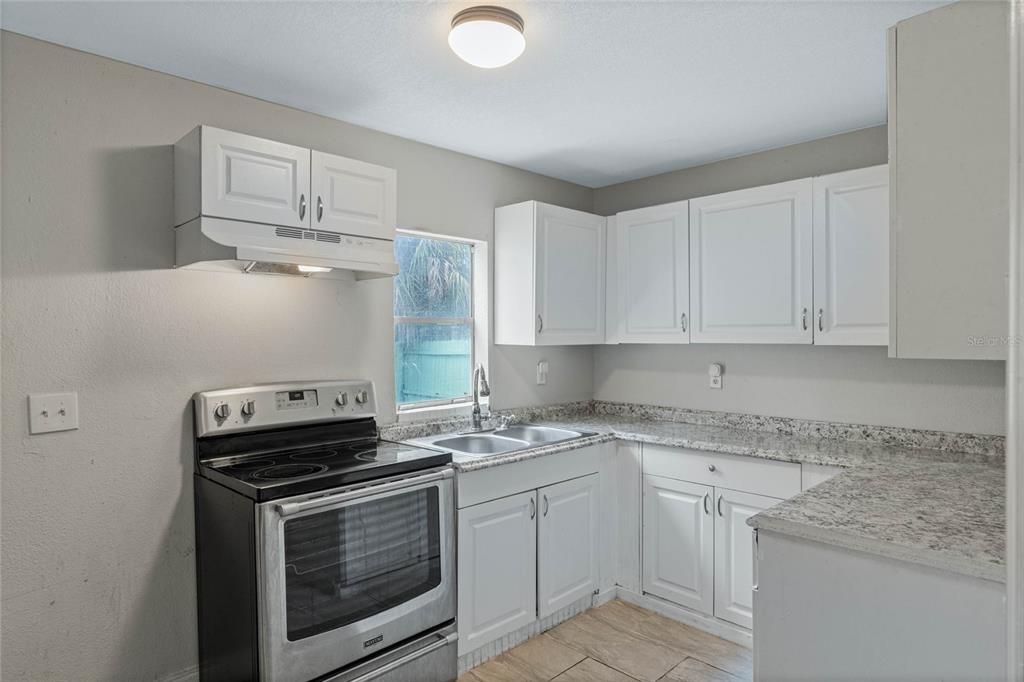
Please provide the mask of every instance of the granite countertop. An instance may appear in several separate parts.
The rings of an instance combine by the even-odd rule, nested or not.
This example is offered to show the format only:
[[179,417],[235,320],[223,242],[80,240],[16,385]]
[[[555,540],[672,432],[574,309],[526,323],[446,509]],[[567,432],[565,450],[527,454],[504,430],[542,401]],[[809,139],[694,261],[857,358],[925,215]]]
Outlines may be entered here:
[[[661,411],[640,409],[584,410],[577,408],[522,414],[522,421],[596,433],[584,439],[482,458],[456,457],[455,468],[466,473],[617,439],[681,447],[790,462],[840,466],[845,472],[753,517],[748,524],[757,528],[999,582],[1005,582],[1005,486],[1004,459],[991,442],[998,438],[864,426],[857,435],[861,441],[780,433],[776,423],[766,432],[766,423],[742,422],[748,428],[708,423],[701,424],[664,420]],[[913,447],[916,442],[942,445],[944,449]],[[403,439],[424,435],[405,426],[406,434]],[[787,425],[785,431],[800,431]]]

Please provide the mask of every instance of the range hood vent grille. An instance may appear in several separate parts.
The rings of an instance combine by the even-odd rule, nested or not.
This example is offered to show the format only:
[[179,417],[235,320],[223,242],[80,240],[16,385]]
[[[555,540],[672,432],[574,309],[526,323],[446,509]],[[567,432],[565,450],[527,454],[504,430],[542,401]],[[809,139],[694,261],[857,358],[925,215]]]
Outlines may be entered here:
[[336,244],[341,244],[341,235],[336,233],[308,230],[304,230],[300,228],[280,227],[276,227],[275,232],[276,236],[281,237],[297,239],[305,239]]
[[303,237],[303,230],[299,228],[277,227],[275,231],[276,236],[289,238],[302,239]]

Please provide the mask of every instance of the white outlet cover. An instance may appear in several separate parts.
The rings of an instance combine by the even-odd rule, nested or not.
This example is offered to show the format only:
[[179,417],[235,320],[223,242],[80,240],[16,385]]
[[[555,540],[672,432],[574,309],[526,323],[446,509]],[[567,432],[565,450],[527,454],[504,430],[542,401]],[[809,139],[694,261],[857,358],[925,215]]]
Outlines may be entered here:
[[548,372],[548,363],[546,360],[538,361],[537,368],[537,373],[536,382],[538,385],[542,385],[546,384]]
[[28,398],[29,410],[29,428],[30,434],[38,434],[78,429],[78,411],[77,392],[62,393],[30,394]]

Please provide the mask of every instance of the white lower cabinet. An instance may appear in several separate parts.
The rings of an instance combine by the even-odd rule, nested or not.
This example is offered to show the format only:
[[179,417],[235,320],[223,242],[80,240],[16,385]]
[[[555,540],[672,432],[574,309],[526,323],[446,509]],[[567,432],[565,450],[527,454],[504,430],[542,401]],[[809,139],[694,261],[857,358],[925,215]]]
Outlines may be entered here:
[[[643,448],[642,561],[642,588],[644,592],[708,616],[746,628],[752,628],[752,595],[754,580],[753,533],[745,523],[752,516],[800,492],[801,466],[796,464],[646,444]],[[741,491],[724,485],[747,488]]]
[[[600,473],[591,473],[462,508],[458,510],[458,654],[462,656],[597,592],[600,584]],[[502,467],[500,483],[531,480],[533,485],[544,483],[549,471],[571,472],[587,459],[600,456],[600,448],[588,449],[567,453],[568,465],[558,465],[558,456]],[[496,491],[493,468],[466,475],[460,490],[465,499],[478,499],[484,489]]]
[[532,622],[536,617],[536,561],[537,557],[536,492],[531,491],[461,509],[458,513],[458,593],[459,655]]
[[538,552],[537,573],[539,618],[544,618],[597,590],[599,581],[598,558],[599,545],[598,520],[599,475],[591,475],[549,486],[537,491],[540,511],[538,526]]
[[747,628],[752,628],[752,591],[754,583],[753,531],[746,523],[749,518],[781,501],[776,498],[724,489],[716,490],[715,521],[714,615],[719,618]]
[[706,614],[712,614],[714,601],[713,546],[714,521],[710,510],[713,487],[645,474],[643,492],[643,590],[649,593]]

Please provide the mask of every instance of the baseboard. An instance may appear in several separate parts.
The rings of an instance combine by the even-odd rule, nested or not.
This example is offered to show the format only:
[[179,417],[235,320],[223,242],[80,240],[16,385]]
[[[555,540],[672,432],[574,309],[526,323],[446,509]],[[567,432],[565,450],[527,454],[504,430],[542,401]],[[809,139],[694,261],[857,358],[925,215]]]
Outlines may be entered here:
[[618,586],[616,596],[623,601],[652,611],[669,618],[746,647],[752,649],[752,632],[746,629],[703,614],[697,613],[648,594],[640,594]]

